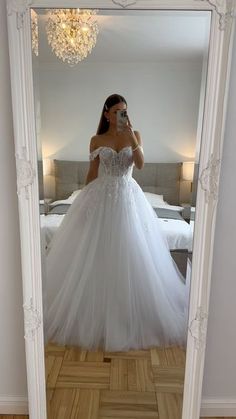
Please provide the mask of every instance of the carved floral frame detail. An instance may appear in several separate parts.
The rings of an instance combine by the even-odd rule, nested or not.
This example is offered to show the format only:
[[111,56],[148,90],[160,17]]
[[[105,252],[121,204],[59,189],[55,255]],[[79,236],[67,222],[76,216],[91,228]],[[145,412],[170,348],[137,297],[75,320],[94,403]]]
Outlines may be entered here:
[[202,147],[199,171],[196,222],[190,308],[189,313],[188,342],[182,419],[199,419],[206,337],[211,275],[211,266],[213,247],[216,205],[217,202],[227,96],[233,29],[233,19],[235,15],[235,5],[233,0],[82,0],[7,0],[7,6],[13,107],[17,176],[17,190],[19,202],[22,260],[23,287],[27,372],[29,395],[29,411],[31,419],[47,419],[44,366],[41,266],[37,171],[36,136],[34,122],[32,67],[30,41],[30,7],[64,7],[90,7],[103,8],[109,4],[109,8],[166,9],[211,10],[212,16],[207,85],[202,136]]

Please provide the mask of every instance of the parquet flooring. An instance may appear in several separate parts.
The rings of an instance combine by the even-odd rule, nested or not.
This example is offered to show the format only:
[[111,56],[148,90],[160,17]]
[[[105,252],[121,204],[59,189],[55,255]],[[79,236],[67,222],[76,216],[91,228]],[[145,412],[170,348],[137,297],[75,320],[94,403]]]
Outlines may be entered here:
[[48,419],[120,419],[124,418],[135,419],[181,419],[185,361],[185,351],[179,347],[165,348],[155,348],[147,350],[123,352],[84,351],[77,347],[61,347],[50,343],[45,350],[47,393],[47,399]]
[[[46,348],[45,353],[47,400],[48,419],[181,419],[185,360],[185,351],[180,348],[156,348],[141,351],[119,352],[85,351],[75,347],[62,347],[50,343]],[[0,419],[28,419],[28,416],[6,415],[0,415]]]
[[[22,415],[24,416],[18,415],[0,415],[0,419],[29,419],[29,416],[28,416]],[[206,417],[202,418],[204,417],[200,418],[201,419],[236,419],[236,417],[208,417],[210,418]]]
[[[18,415],[0,415],[0,419],[29,419],[29,416],[28,416],[22,415],[24,416]],[[203,417],[199,419],[236,419],[236,417],[205,417],[203,418]]]

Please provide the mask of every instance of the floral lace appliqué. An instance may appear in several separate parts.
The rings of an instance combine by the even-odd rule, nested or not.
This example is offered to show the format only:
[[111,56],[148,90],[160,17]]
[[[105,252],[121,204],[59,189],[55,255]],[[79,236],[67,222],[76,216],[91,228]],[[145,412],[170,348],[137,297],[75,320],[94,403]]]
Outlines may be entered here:
[[[99,173],[101,168],[101,173],[98,177],[104,177],[104,182],[102,188],[105,188],[106,194],[110,201],[115,205],[120,197],[124,198],[128,205],[134,205],[135,188],[134,188],[132,180],[132,174],[134,163],[133,159],[133,155],[131,146],[127,146],[122,149],[118,152],[110,147],[100,147],[91,152],[89,158],[90,160],[94,160],[98,155],[100,159],[100,164]],[[88,209],[88,215],[92,213],[92,209]],[[94,190],[94,193],[97,197],[97,194]],[[96,203],[94,201],[93,205]]]

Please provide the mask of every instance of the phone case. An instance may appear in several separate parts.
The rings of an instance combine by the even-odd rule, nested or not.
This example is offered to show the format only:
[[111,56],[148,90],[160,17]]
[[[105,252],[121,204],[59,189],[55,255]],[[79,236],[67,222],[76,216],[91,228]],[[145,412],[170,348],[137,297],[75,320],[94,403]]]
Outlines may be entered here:
[[125,126],[126,124],[127,126],[128,119],[126,110],[119,110],[121,111],[117,111],[117,130],[119,131],[123,131]]

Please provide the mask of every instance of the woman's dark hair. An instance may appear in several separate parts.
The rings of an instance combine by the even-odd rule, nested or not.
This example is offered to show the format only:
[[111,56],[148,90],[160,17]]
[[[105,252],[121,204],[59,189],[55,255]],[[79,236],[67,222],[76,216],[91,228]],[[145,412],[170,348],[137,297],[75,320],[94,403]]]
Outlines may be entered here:
[[104,112],[108,111],[111,107],[119,103],[125,103],[127,106],[127,103],[124,97],[120,95],[116,94],[112,94],[107,98],[103,107],[103,108],[99,124],[97,131],[97,135],[105,133],[109,128],[109,121],[107,121],[106,116],[105,118]]

